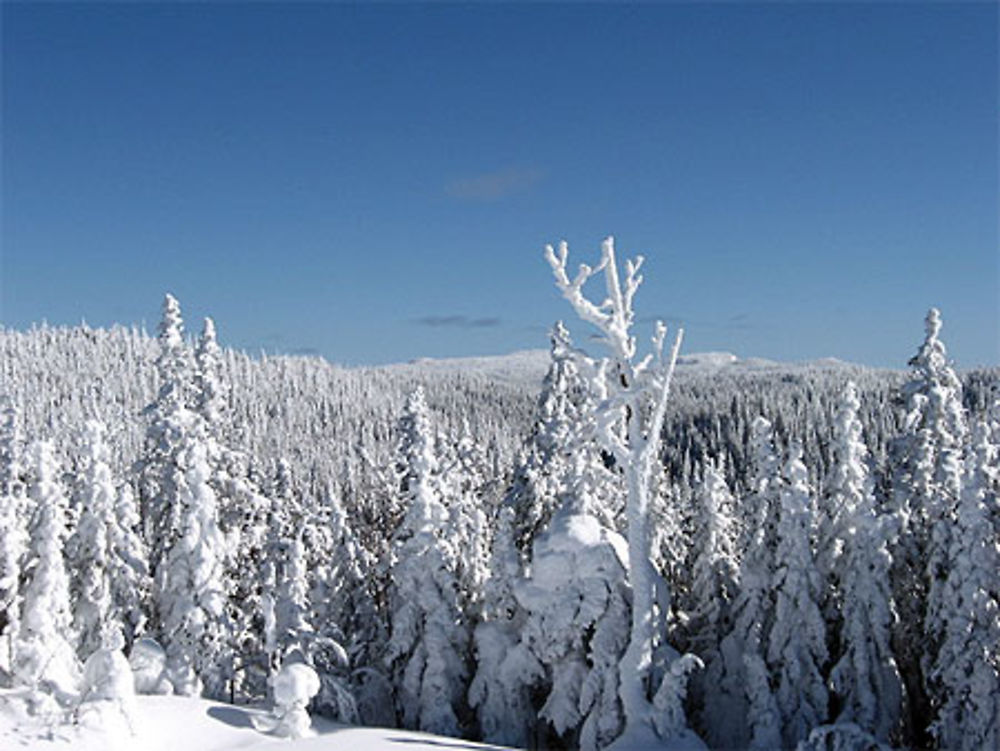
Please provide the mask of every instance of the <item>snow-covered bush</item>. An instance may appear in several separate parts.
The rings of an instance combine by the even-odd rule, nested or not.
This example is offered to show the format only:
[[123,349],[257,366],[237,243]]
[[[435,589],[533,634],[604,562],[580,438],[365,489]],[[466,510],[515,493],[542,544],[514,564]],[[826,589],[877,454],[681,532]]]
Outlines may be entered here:
[[172,687],[166,672],[166,653],[162,646],[155,640],[149,637],[141,637],[134,641],[129,658],[129,665],[133,673],[135,692],[142,694],[168,694],[172,692]]
[[294,739],[306,737],[311,734],[311,722],[307,709],[309,702],[320,690],[320,680],[314,669],[303,663],[288,663],[281,668],[271,681],[274,703],[273,715],[278,722],[275,733]]

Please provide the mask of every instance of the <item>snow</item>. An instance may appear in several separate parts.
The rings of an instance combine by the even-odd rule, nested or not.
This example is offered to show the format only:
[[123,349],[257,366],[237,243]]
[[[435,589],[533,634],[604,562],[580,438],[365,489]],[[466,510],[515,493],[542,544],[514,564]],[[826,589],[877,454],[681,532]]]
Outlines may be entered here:
[[260,749],[282,749],[286,751],[330,751],[335,748],[356,751],[439,751],[443,749],[498,749],[502,747],[396,729],[351,727],[316,718],[312,720],[313,737],[292,740],[257,730],[254,723],[265,725],[272,718],[269,708],[231,705],[203,699],[175,696],[138,696],[135,720],[115,719],[108,706],[99,715],[83,716],[79,724],[50,726],[38,719],[25,717],[25,691],[0,690],[0,748],[30,751],[245,751]]

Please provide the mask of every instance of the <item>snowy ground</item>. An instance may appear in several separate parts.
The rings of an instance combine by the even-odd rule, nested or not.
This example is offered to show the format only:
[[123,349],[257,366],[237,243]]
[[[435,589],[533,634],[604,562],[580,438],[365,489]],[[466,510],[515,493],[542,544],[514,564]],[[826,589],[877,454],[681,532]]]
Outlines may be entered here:
[[269,713],[264,709],[230,705],[205,700],[171,696],[138,696],[136,716],[130,727],[116,708],[107,705],[98,709],[90,708],[78,715],[76,725],[42,721],[24,716],[24,703],[16,692],[0,691],[0,749],[10,751],[226,751],[264,749],[299,751],[452,751],[500,748],[456,739],[393,729],[348,727],[316,718],[313,722],[314,737],[294,741],[275,737],[257,729],[254,725],[267,723]]

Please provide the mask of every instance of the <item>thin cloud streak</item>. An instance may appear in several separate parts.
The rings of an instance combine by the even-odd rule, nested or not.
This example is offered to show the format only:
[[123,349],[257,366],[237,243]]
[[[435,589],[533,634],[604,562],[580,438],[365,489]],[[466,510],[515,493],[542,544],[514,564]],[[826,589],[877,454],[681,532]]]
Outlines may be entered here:
[[507,168],[505,169],[454,180],[446,185],[445,192],[452,198],[470,201],[496,201],[531,188],[545,177],[545,171],[537,168]]
[[501,325],[501,320],[496,317],[484,317],[471,319],[463,315],[433,315],[417,318],[411,322],[421,326],[436,327],[475,328],[489,328]]

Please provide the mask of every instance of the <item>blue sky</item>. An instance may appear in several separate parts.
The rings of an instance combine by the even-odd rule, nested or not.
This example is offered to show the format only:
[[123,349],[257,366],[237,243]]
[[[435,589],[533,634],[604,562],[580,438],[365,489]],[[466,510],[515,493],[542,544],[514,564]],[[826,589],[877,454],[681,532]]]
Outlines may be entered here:
[[4,324],[145,322],[152,331],[165,290],[179,297],[192,329],[205,314],[215,317],[223,343],[251,349],[317,353],[348,365],[544,348],[552,321],[573,316],[556,292],[541,253],[544,243],[569,240],[571,261],[594,261],[602,237],[615,234],[621,254],[644,253],[647,282],[637,298],[638,316],[685,322],[687,351],[721,350],[786,360],[826,357],[902,367],[919,345],[927,306],[942,308],[945,341],[960,366],[1000,363],[997,191],[997,8],[995,4],[645,4],[641,5],[3,4],[3,206],[0,317]]

